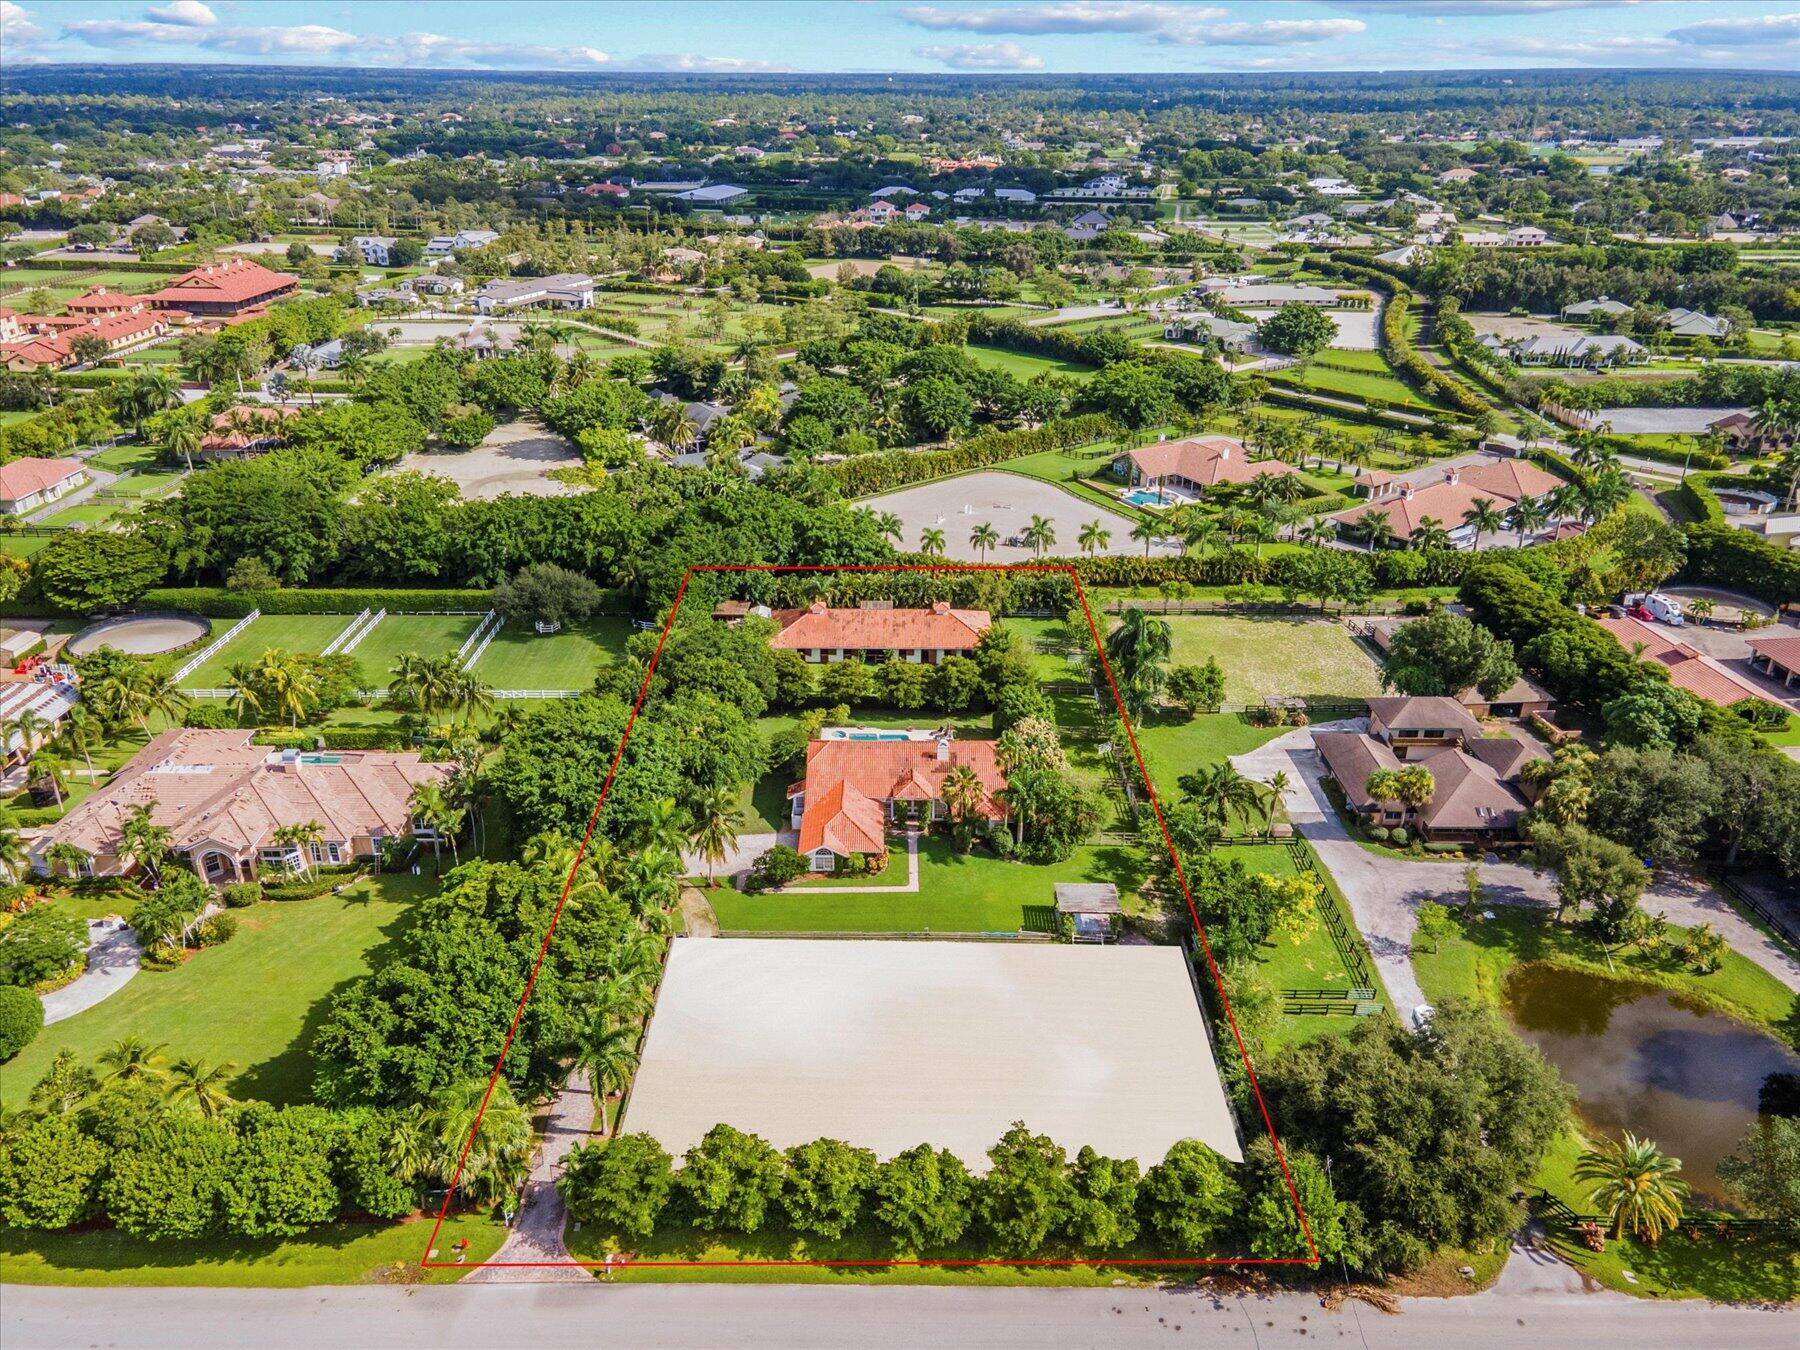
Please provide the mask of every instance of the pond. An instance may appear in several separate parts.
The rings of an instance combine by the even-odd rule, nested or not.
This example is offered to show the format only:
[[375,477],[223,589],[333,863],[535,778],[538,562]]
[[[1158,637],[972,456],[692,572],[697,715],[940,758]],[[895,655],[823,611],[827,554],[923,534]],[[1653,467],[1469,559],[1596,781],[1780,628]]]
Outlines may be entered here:
[[1716,1170],[1757,1116],[1759,1093],[1770,1074],[1800,1074],[1800,1056],[1767,1034],[1661,988],[1529,962],[1514,969],[1506,981],[1504,1004],[1515,1031],[1545,1054],[1578,1093],[1577,1112],[1591,1131],[1615,1138],[1625,1130],[1655,1140],[1666,1153],[1682,1159],[1684,1176],[1700,1200],[1721,1204],[1726,1198]]

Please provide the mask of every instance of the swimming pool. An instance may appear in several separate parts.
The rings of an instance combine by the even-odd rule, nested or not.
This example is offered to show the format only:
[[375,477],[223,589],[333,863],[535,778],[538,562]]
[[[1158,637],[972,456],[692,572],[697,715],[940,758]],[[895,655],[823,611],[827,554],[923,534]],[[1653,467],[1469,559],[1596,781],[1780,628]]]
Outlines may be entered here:
[[826,740],[837,740],[895,742],[932,739],[936,733],[923,729],[885,729],[865,727],[836,727],[822,729],[820,738]]
[[1156,490],[1144,488],[1137,488],[1123,494],[1122,500],[1132,505],[1140,507],[1179,506],[1187,503],[1189,499],[1181,494],[1166,490],[1160,492]]

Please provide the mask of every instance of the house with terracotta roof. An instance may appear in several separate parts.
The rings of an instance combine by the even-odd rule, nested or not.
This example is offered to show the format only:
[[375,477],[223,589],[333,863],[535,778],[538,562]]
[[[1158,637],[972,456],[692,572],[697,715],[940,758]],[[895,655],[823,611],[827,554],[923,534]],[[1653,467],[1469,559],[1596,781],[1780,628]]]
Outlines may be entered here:
[[275,272],[250,258],[238,258],[228,261],[203,265],[174,277],[167,286],[146,297],[156,309],[179,310],[194,316],[217,318],[236,317],[293,294],[298,287],[298,278],[290,274]]
[[[1316,732],[1313,739],[1329,779],[1337,783],[1349,809],[1373,826],[1409,828],[1430,841],[1489,841],[1513,834],[1531,804],[1520,778],[1525,765],[1548,754],[1538,742],[1509,736],[1488,736],[1456,698],[1399,696],[1369,700],[1369,733]],[[1417,809],[1394,799],[1375,798],[1368,790],[1369,778],[1378,771],[1395,771],[1415,765],[1423,767],[1433,775],[1434,791],[1429,801]]]
[[95,286],[65,302],[64,308],[67,314],[89,317],[98,317],[138,313],[150,307],[146,297],[112,290],[104,286]]
[[[417,787],[444,779],[452,766],[424,761],[417,752],[348,751],[313,754],[254,745],[251,730],[175,729],[159,734],[104,785],[40,833],[28,849],[32,867],[41,875],[50,874],[49,851],[58,844],[73,844],[88,856],[81,875],[108,876],[127,874],[136,863],[124,852],[124,824],[137,808],[148,808],[152,823],[168,828],[171,852],[208,882],[220,885],[253,878],[264,869],[295,871],[310,863],[333,864],[376,855],[383,840],[404,836],[435,837],[413,820],[411,801]],[[318,823],[322,837],[304,856],[296,845],[275,841],[281,827]]]
[[1535,465],[1518,459],[1496,459],[1479,463],[1448,466],[1429,478],[1399,478],[1375,471],[1359,474],[1354,486],[1369,498],[1367,502],[1337,513],[1330,518],[1349,531],[1363,530],[1371,516],[1385,516],[1396,541],[1404,541],[1429,520],[1444,528],[1453,547],[1474,547],[1475,531],[1463,522],[1464,513],[1473,508],[1477,500],[1486,500],[1502,512],[1528,497],[1537,502],[1562,485],[1563,480]]
[[13,460],[0,466],[0,514],[17,516],[26,514],[59,499],[87,481],[87,471],[79,461],[65,458],[27,458]]
[[915,818],[928,822],[950,819],[945,785],[959,769],[968,769],[981,786],[981,795],[973,806],[972,821],[985,828],[1008,818],[1001,796],[1006,786],[993,741],[958,741],[948,729],[938,732],[886,733],[903,739],[873,739],[849,730],[809,744],[805,777],[788,788],[792,825],[798,832],[797,848],[816,872],[832,872],[852,854],[868,858],[877,869],[887,850],[886,835],[889,824]]
[[299,415],[300,408],[289,405],[242,404],[214,413],[200,442],[199,453],[205,459],[246,458],[279,446],[284,435],[286,422]]
[[1667,671],[1671,684],[1698,697],[1726,707],[1753,698],[1773,703],[1766,693],[1715,659],[1684,643],[1668,638],[1651,626],[1629,617],[1600,616],[1596,621],[1642,660],[1660,665]]
[[1130,485],[1190,497],[1203,496],[1207,490],[1225,484],[1246,484],[1262,476],[1286,476],[1297,472],[1292,466],[1278,460],[1252,460],[1242,442],[1226,436],[1206,436],[1172,441],[1164,441],[1130,450],[1113,460],[1113,471]]
[[781,626],[770,642],[775,649],[798,651],[810,663],[856,660],[877,664],[893,658],[912,663],[936,664],[949,656],[972,656],[992,622],[988,611],[957,609],[942,600],[925,609],[870,604],[855,608],[833,608],[818,600],[806,608],[773,611],[772,618]]
[[1752,651],[1751,666],[1765,670],[1770,679],[1780,679],[1785,687],[1790,687],[1800,676],[1800,634],[1789,631],[1782,633],[1754,636],[1747,640]]

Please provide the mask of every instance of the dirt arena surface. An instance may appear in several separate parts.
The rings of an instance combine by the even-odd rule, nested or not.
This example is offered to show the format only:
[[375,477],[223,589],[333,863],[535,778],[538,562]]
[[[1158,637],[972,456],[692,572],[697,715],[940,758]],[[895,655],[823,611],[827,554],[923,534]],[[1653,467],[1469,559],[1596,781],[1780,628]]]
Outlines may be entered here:
[[648,1132],[678,1156],[720,1121],[757,1133],[781,1149],[825,1136],[870,1148],[884,1159],[922,1142],[949,1149],[976,1171],[986,1171],[986,1152],[1016,1119],[1074,1152],[1087,1143],[1103,1154],[1154,1164],[1179,1140],[1195,1137],[1235,1162],[1243,1157],[1186,961],[1178,947],[857,940],[678,938],[674,942],[622,1130]]
[[992,524],[1003,542],[986,553],[987,562],[1027,562],[1036,560],[1030,548],[1006,545],[1005,540],[1022,534],[1036,514],[1052,519],[1057,540],[1049,555],[1075,556],[1081,528],[1099,518],[1112,535],[1102,553],[1116,554],[1142,553],[1143,545],[1131,539],[1132,519],[1076,496],[1051,483],[1017,474],[998,472],[979,472],[924,484],[868,499],[859,504],[878,512],[892,512],[901,518],[905,532],[898,546],[909,551],[918,548],[921,530],[932,526],[944,530],[947,558],[960,561],[982,561],[982,554],[968,541],[972,530],[983,522]]
[[68,642],[66,650],[72,656],[85,655],[105,645],[130,655],[151,655],[173,650],[206,636],[211,626],[205,619],[190,616],[169,614],[139,616],[103,622],[84,629]]
[[467,500],[489,500],[506,494],[546,496],[571,494],[579,489],[548,477],[550,470],[582,463],[580,453],[569,441],[531,422],[517,421],[499,425],[480,445],[468,451],[437,451],[407,455],[397,469],[442,477],[456,483]]

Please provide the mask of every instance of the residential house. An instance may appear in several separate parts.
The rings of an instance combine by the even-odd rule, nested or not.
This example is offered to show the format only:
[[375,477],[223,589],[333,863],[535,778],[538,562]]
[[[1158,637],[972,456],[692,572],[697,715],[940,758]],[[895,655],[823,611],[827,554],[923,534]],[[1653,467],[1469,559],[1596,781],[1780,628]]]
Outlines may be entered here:
[[1597,622],[1617,639],[1624,648],[1642,660],[1662,666],[1668,673],[1670,684],[1701,698],[1726,707],[1751,698],[1774,703],[1765,692],[1714,658],[1689,645],[1667,637],[1653,627],[1630,617],[1597,616]]
[[1165,322],[1163,335],[1166,341],[1185,342],[1215,342],[1223,349],[1240,352],[1253,345],[1258,329],[1256,324],[1231,320],[1203,311],[1174,314]]
[[1551,694],[1533,681],[1522,675],[1490,700],[1473,686],[1456,694],[1456,701],[1474,717],[1521,718],[1535,715],[1547,717],[1555,710],[1555,700]]
[[1735,411],[1709,423],[1707,430],[1719,434],[1730,451],[1761,455],[1786,449],[1794,444],[1799,434],[1794,428],[1777,425],[1763,425],[1757,416],[1746,411]]
[[242,459],[277,447],[283,438],[285,422],[299,415],[300,408],[290,405],[262,404],[241,404],[214,414],[200,442],[199,455],[205,459]]
[[[1319,732],[1312,737],[1328,777],[1339,785],[1349,809],[1372,825],[1413,829],[1428,840],[1487,842],[1513,833],[1530,805],[1520,777],[1525,765],[1548,754],[1535,740],[1488,736],[1455,698],[1401,696],[1369,700],[1369,733]],[[1395,771],[1415,764],[1429,770],[1435,787],[1431,799],[1421,807],[1410,807],[1397,800],[1372,797],[1367,780],[1379,770]]]
[[592,277],[582,274],[554,274],[546,277],[499,279],[484,283],[472,294],[478,312],[489,314],[527,307],[541,307],[563,309],[592,307],[595,283]]
[[248,257],[204,265],[177,276],[164,288],[146,297],[153,307],[203,317],[236,317],[255,312],[273,301],[292,295],[297,290],[298,280],[294,275],[274,272]]
[[1752,652],[1750,662],[1753,668],[1760,668],[1772,679],[1779,679],[1784,687],[1791,687],[1800,676],[1800,635],[1789,631],[1753,636],[1747,640]]
[[1730,325],[1727,320],[1684,308],[1678,307],[1668,311],[1664,317],[1669,333],[1673,336],[1695,339],[1704,338],[1716,341],[1721,340],[1729,333]]
[[1372,514],[1385,516],[1396,539],[1404,541],[1428,519],[1445,528],[1453,547],[1472,547],[1476,542],[1473,529],[1463,522],[1463,515],[1481,498],[1503,511],[1528,497],[1538,501],[1561,485],[1563,480],[1532,464],[1514,459],[1497,459],[1470,465],[1451,465],[1434,478],[1400,479],[1378,472],[1360,474],[1355,485],[1369,497],[1368,503],[1335,514],[1330,518],[1348,530],[1361,529]]
[[1276,459],[1252,460],[1241,440],[1215,435],[1160,442],[1130,450],[1113,460],[1112,471],[1132,486],[1196,497],[1221,484],[1245,484],[1264,476],[1285,476],[1295,474],[1294,467]]
[[104,286],[95,286],[65,302],[65,312],[69,315],[87,318],[137,313],[150,307],[146,297],[111,290]]
[[[445,779],[452,765],[424,761],[417,752],[342,751],[316,755],[255,745],[252,731],[177,729],[162,732],[104,785],[40,833],[29,848],[30,863],[40,875],[50,873],[49,851],[59,844],[72,844],[89,856],[81,875],[112,876],[131,872],[136,862],[125,852],[124,827],[134,810],[147,807],[152,823],[168,830],[172,854],[208,882],[220,885],[255,878],[261,870],[296,871],[310,864],[332,864],[377,855],[383,840],[412,835],[435,837],[413,820],[411,801],[416,788]],[[275,841],[278,830],[317,822],[323,837],[303,854],[299,846]]]
[[1478,343],[1486,349],[1525,365],[1538,364],[1593,367],[1634,363],[1648,359],[1650,353],[1640,344],[1628,336],[1605,334],[1535,334],[1522,338],[1504,339],[1492,333],[1481,336]]
[[73,459],[23,457],[0,466],[0,515],[21,516],[58,500],[87,481],[87,473],[81,462]]
[[1235,307],[1266,307],[1277,308],[1292,303],[1324,308],[1338,306],[1344,298],[1342,293],[1307,283],[1289,284],[1263,282],[1241,278],[1210,278],[1195,289],[1195,293],[1216,295]]
[[427,294],[436,296],[459,295],[465,290],[466,284],[461,278],[452,276],[431,274],[424,274],[399,282],[399,288],[423,295]]
[[1590,321],[1620,317],[1632,313],[1632,306],[1603,295],[1596,299],[1578,302],[1564,307],[1560,315],[1566,319]]
[[936,664],[948,656],[972,656],[992,621],[988,611],[956,609],[942,600],[925,609],[868,604],[855,608],[830,608],[821,599],[802,609],[776,610],[772,616],[781,629],[770,641],[775,649],[799,651],[810,663],[858,660],[874,663],[895,659],[915,663]]
[[945,783],[961,767],[973,772],[983,792],[973,806],[973,822],[986,828],[1007,819],[1003,796],[1007,780],[997,764],[995,741],[961,741],[946,729],[935,733],[907,732],[904,739],[859,739],[853,731],[809,743],[804,778],[788,788],[791,824],[798,832],[797,849],[816,872],[832,872],[854,854],[876,861],[885,857],[888,825],[916,817],[928,822],[948,819],[951,811],[945,799]]
[[396,237],[386,236],[365,235],[352,237],[351,248],[360,254],[363,261],[369,265],[386,267],[390,265],[391,251],[399,241]]

